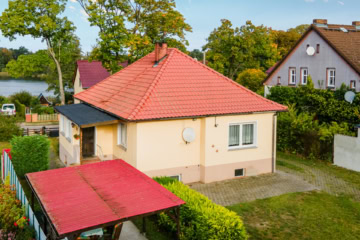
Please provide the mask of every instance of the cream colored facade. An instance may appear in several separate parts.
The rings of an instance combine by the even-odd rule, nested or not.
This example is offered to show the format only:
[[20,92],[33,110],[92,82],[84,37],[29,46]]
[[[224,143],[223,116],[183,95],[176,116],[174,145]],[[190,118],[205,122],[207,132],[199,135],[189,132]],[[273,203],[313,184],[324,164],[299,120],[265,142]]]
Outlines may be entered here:
[[[122,159],[152,177],[157,176],[179,176],[184,183],[188,183],[201,181],[205,183],[235,178],[235,169],[244,169],[244,176],[252,176],[275,171],[275,158],[276,116],[274,112],[249,114],[185,119],[133,122],[127,123],[127,147],[118,145],[118,124],[96,126],[95,136],[96,154],[101,160]],[[229,125],[239,123],[255,123],[255,147],[233,149],[229,148]],[[60,140],[61,149],[74,153],[72,162],[80,161],[80,157],[75,156],[79,148],[76,141],[70,142],[61,135]],[[195,133],[195,140],[188,144],[183,140],[182,133],[185,128],[193,128]],[[60,152],[60,159],[64,160]]]
[[[77,70],[74,82],[74,95],[76,95],[76,94],[81,92],[85,90],[82,86],[82,84],[80,80],[80,76],[79,69],[77,69]],[[75,104],[80,103],[80,100],[74,98],[74,102]]]

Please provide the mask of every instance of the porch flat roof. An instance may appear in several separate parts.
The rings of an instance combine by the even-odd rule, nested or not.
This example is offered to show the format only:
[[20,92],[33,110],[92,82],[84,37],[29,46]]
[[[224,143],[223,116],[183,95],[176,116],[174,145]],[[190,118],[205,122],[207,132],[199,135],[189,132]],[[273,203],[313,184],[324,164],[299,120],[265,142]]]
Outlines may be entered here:
[[115,224],[133,217],[161,211],[179,206],[185,203],[185,202],[167,190],[159,184],[138,170],[122,160],[112,160],[103,162],[73,167],[71,167],[26,174],[26,177],[31,187],[38,198],[49,220],[60,238],[73,234],[111,224]]
[[86,104],[80,103],[81,104],[76,104],[57,106],[55,107],[56,111],[65,116],[80,127],[86,125],[92,125],[105,122],[109,122],[118,120],[119,118],[113,116],[107,113],[90,106]]

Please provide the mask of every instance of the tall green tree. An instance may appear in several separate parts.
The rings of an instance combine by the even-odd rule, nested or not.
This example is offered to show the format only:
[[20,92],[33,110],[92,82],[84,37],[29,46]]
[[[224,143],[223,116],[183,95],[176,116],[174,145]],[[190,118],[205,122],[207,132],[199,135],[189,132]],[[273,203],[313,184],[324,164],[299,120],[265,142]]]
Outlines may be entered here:
[[8,72],[10,76],[17,78],[26,78],[37,77],[42,74],[46,74],[48,71],[49,66],[52,60],[48,54],[47,50],[40,50],[36,52],[37,53],[26,55],[20,55],[17,59],[17,60],[14,59],[7,63],[6,68],[5,67],[6,72]]
[[10,49],[12,52],[13,59],[15,59],[16,60],[19,56],[24,55],[26,55],[31,54],[31,50],[30,52],[26,47],[22,46],[21,45],[18,49],[14,49],[10,48]]
[[3,35],[11,40],[15,39],[18,35],[22,36],[29,35],[33,37],[42,39],[46,44],[49,53],[56,66],[58,76],[61,104],[65,104],[65,96],[63,84],[63,78],[61,66],[57,52],[53,50],[57,43],[64,42],[73,35],[75,28],[71,22],[67,18],[62,16],[65,9],[67,0],[8,0],[9,7],[5,9],[0,17],[0,29]]
[[6,48],[0,48],[0,72],[3,71],[7,64],[7,63],[13,59],[12,51]]
[[166,40],[170,47],[177,47],[186,52],[185,45],[189,45],[185,38],[185,32],[191,31],[191,27],[186,23],[184,18],[181,13],[176,10],[175,0],[136,0],[132,1],[128,0],[77,0],[89,16],[88,19],[91,25],[99,27],[99,37],[98,42],[94,56],[98,60],[102,61],[103,66],[110,71],[115,72],[120,69],[119,63],[128,60],[130,63],[142,57],[150,52],[154,49],[154,42]]
[[244,70],[250,68],[258,68],[264,71],[275,63],[279,57],[276,49],[276,45],[274,45],[270,36],[270,29],[263,26],[255,26],[248,20],[244,26],[234,28],[229,20],[223,19],[221,22],[221,26],[213,30],[207,39],[207,43],[203,48],[203,50],[207,50],[206,58],[209,66],[222,73],[226,76],[232,79],[236,79],[237,75]]
[[203,59],[203,51],[202,53],[199,49],[196,49],[192,50],[189,54],[192,58],[196,58],[197,60],[202,61]]
[[255,92],[259,91],[262,87],[263,89],[262,81],[265,79],[266,75],[264,72],[258,69],[246,69],[237,76],[236,82]]

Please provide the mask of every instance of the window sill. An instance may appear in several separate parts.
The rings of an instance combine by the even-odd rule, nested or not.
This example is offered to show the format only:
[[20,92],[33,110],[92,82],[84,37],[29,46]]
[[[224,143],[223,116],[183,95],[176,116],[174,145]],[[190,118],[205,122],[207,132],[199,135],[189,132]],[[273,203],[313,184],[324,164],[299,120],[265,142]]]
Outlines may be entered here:
[[233,151],[247,149],[254,149],[258,147],[255,145],[250,145],[252,146],[248,146],[234,147],[228,148],[228,151]]
[[127,151],[127,147],[121,144],[116,145],[123,150],[126,151]]
[[292,87],[296,87],[296,83],[289,83],[288,86]]
[[327,86],[327,89],[335,89],[335,86]]

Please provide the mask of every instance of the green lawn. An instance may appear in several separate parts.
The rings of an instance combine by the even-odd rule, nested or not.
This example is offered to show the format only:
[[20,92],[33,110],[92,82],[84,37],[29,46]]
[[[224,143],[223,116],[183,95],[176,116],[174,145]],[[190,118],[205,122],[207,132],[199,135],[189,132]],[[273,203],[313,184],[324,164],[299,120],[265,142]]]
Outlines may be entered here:
[[340,196],[336,197],[322,192],[308,192],[304,193],[292,193],[266,199],[258,200],[248,203],[237,204],[229,207],[228,208],[236,212],[242,217],[247,230],[251,237],[250,239],[290,239],[294,240],[301,239],[359,239],[360,235],[360,203],[356,202],[349,198]]

